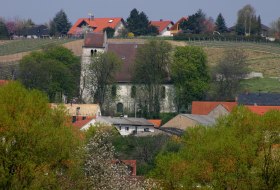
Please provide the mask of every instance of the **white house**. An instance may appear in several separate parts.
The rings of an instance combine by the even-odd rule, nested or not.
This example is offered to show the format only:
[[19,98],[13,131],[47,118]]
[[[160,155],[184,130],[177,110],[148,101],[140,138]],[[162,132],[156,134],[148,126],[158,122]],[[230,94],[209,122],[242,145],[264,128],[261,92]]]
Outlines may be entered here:
[[170,30],[174,24],[172,21],[168,20],[165,21],[161,19],[160,21],[152,21],[151,20],[150,25],[152,25],[158,28],[159,34],[159,36],[172,36],[171,32],[170,31]]
[[98,117],[96,120],[97,123],[103,123],[114,126],[119,132],[122,136],[133,135],[131,134],[148,133],[153,133],[154,131],[154,124],[151,123],[147,120],[143,118],[139,118],[119,117],[107,117],[101,116],[103,117]]

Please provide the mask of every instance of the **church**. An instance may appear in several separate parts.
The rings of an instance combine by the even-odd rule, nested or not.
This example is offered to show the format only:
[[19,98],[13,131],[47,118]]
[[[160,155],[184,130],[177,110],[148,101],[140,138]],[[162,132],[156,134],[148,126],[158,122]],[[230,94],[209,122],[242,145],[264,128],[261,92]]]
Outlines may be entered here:
[[[123,62],[120,70],[116,73],[115,78],[117,88],[116,89],[117,98],[114,100],[112,108],[115,113],[122,113],[126,115],[130,113],[135,113],[139,110],[137,102],[133,96],[133,92],[139,87],[132,83],[132,76],[136,54],[139,47],[143,46],[143,43],[135,42],[120,41],[116,42],[108,42],[107,36],[105,31],[105,33],[87,33],[85,36],[81,60],[81,74],[80,91],[82,99],[84,103],[91,103],[94,101],[91,93],[91,89],[95,87],[91,85],[87,79],[89,74],[88,69],[89,66],[96,53],[112,52],[116,54]],[[161,112],[174,112],[175,108],[172,97],[173,97],[174,89],[172,84],[166,83],[167,84],[162,84],[161,97],[162,95]],[[139,92],[137,90],[137,95]]]

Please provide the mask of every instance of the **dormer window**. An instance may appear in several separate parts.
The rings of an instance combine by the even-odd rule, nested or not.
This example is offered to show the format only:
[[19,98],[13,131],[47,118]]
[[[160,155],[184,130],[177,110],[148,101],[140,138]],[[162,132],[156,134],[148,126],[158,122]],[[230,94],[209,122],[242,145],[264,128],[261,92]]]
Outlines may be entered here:
[[107,22],[111,23],[113,22],[113,21],[112,19]]

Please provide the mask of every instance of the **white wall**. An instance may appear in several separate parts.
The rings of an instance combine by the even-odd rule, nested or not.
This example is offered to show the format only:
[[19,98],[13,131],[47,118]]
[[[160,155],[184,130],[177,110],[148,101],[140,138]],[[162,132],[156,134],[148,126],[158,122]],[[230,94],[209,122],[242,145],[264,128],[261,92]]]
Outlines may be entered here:
[[114,37],[119,36],[120,35],[120,31],[125,28],[123,21],[122,23],[121,21],[115,29]]
[[165,28],[162,32],[160,32],[159,36],[172,36],[170,30],[170,29],[173,25],[170,23],[168,26],[169,29]]
[[[144,133],[154,132],[154,128],[153,127],[143,126],[136,126],[138,127],[134,126],[116,126],[116,127],[122,136],[125,136],[133,134],[134,130],[135,132],[137,127],[137,133]],[[150,130],[147,132],[145,130],[146,128]]]

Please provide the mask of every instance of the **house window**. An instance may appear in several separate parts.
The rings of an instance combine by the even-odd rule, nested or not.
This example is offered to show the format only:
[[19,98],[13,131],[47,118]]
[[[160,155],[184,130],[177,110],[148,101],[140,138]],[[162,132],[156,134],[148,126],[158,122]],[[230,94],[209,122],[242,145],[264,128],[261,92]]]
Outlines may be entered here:
[[144,132],[150,132],[149,128],[144,128]]
[[131,88],[131,98],[136,98],[136,86],[133,85]]
[[123,113],[123,104],[122,103],[118,103],[117,106],[117,112],[119,113]]
[[92,48],[91,53],[91,58],[94,54],[98,53],[97,52],[96,48],[94,51]]
[[117,95],[117,87],[114,83],[114,85],[112,85],[112,89],[111,94],[114,99]]
[[162,86],[161,89],[161,93],[160,91],[161,95],[161,98],[164,99],[166,98],[166,90],[165,86]]
[[128,131],[129,131],[129,127],[125,127],[125,130]]

